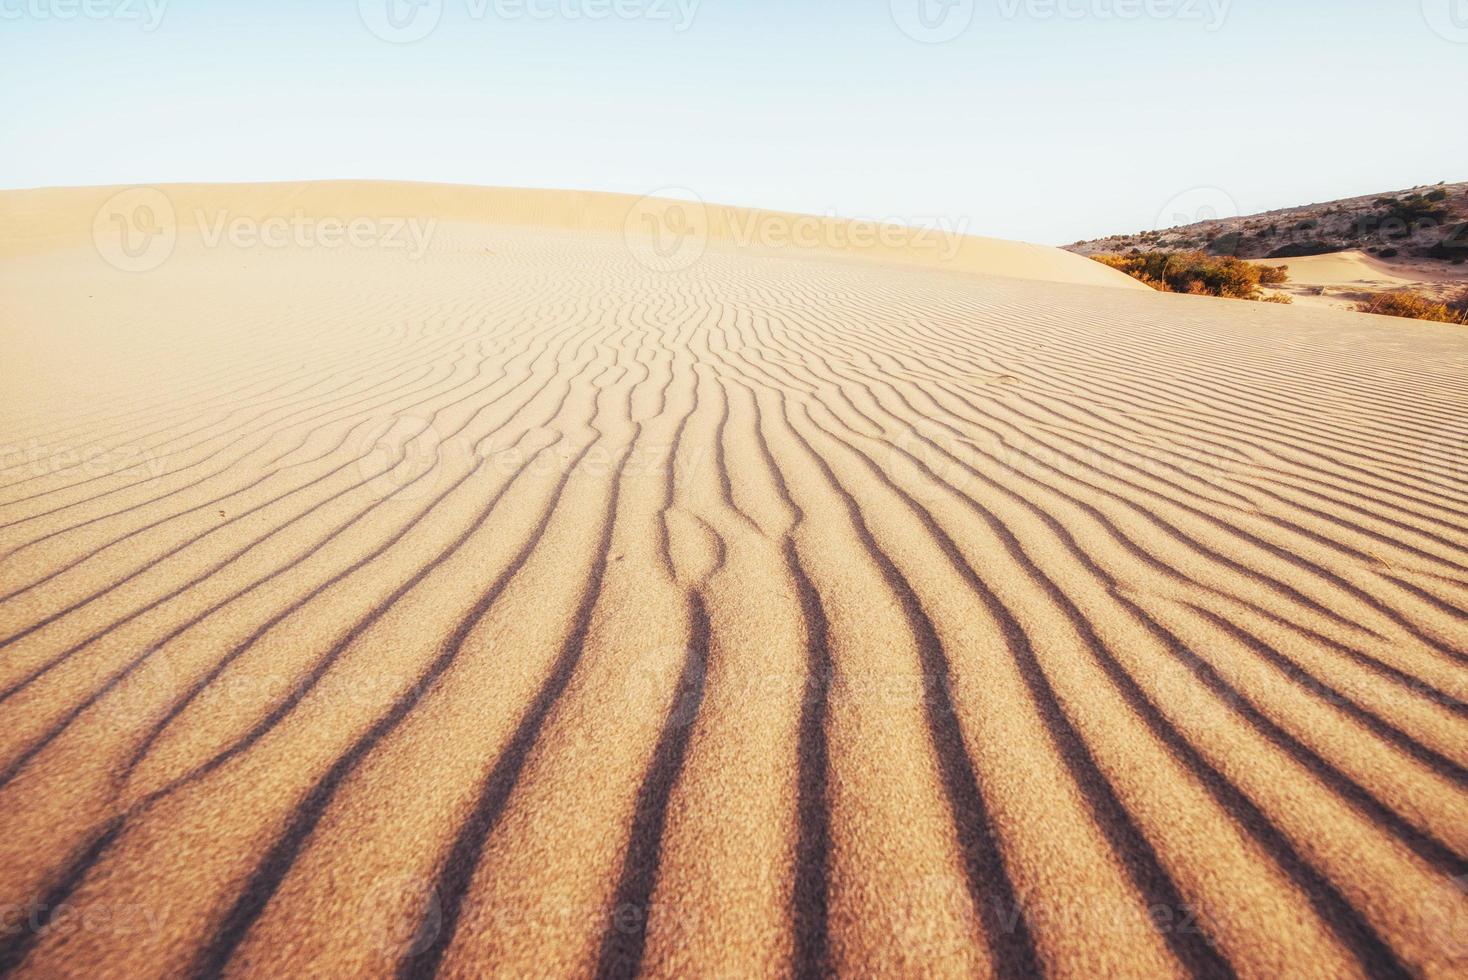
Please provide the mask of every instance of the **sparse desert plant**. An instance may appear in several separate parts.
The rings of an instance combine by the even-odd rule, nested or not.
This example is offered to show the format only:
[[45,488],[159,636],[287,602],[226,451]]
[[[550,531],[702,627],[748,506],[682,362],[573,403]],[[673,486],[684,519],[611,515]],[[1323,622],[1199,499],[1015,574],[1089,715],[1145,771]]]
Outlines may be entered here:
[[1293,297],[1288,294],[1282,293],[1276,293],[1263,296],[1261,302],[1288,305],[1292,305],[1294,301]]
[[1080,253],[1103,252],[1123,254],[1138,246],[1146,251],[1201,251],[1221,256],[1280,260],[1358,249],[1398,248],[1401,254],[1468,263],[1468,237],[1458,230],[1468,215],[1468,184],[1451,186],[1421,186],[1408,191],[1288,208],[1239,218],[1206,220],[1159,231],[1148,231],[1088,241],[1072,248]]
[[1409,225],[1419,222],[1441,220],[1451,212],[1444,202],[1446,195],[1441,199],[1433,199],[1428,196],[1415,194],[1390,204],[1383,217],[1389,220],[1393,219]]
[[1119,270],[1160,291],[1254,300],[1262,299],[1260,285],[1280,285],[1288,280],[1287,266],[1261,266],[1229,256],[1210,255],[1200,251],[1160,252],[1141,253],[1135,250],[1129,255],[1108,254],[1093,256],[1095,260]]
[[1260,285],[1267,286],[1280,285],[1288,281],[1288,265],[1278,266],[1256,266],[1260,271]]
[[1389,316],[1462,325],[1468,325],[1468,293],[1453,301],[1443,301],[1408,290],[1399,290],[1380,294],[1357,304],[1355,309],[1360,312]]

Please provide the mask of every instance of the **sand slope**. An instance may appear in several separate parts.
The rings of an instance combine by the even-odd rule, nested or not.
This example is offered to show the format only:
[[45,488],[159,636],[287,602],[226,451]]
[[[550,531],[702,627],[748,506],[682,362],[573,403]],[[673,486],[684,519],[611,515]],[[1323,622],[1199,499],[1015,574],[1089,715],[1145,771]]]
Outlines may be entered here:
[[1083,258],[979,240],[942,261],[918,246],[741,243],[730,221],[608,197],[361,185],[166,189],[171,208],[338,216],[429,214],[442,218],[426,248],[209,245],[186,216],[167,259],[127,273],[93,218],[116,190],[6,193],[0,293],[7,375],[0,417],[0,970],[20,977],[646,975],[1455,976],[1468,963],[1468,333],[1441,325],[1154,293]]
[[[850,257],[992,275],[1135,288],[1139,285],[1079,257],[1050,247],[966,235],[958,224],[929,230],[877,229],[872,222],[852,230],[851,221],[724,206],[684,196],[640,198],[621,194],[492,188],[401,182],[330,181],[324,182],[227,185],[171,185],[161,190],[155,218],[191,239],[223,217],[263,222],[273,217],[351,220],[358,218],[415,217],[443,224],[467,223],[622,235],[646,231],[646,218],[674,209],[667,224],[687,225],[700,243],[740,246],[746,252],[781,255],[833,252]],[[0,257],[71,247],[96,220],[105,225],[108,202],[156,204],[136,189],[112,187],[0,192]]]
[[1358,250],[1279,260],[1252,260],[1263,265],[1288,265],[1289,282],[1279,291],[1292,295],[1296,303],[1342,309],[1354,309],[1356,304],[1380,293],[1406,289],[1445,299],[1452,299],[1462,295],[1468,270],[1445,263],[1419,259],[1405,259],[1389,263]]

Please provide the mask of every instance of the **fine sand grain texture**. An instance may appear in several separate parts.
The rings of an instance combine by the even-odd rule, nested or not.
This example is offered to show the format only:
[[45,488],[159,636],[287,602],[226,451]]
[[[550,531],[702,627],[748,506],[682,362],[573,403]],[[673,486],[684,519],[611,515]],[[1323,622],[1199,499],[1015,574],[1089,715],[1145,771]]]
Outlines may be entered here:
[[1361,315],[1155,293],[1085,258],[1039,247],[619,196],[349,183],[0,193],[0,826],[0,973],[29,978],[631,976],[1451,977],[1468,975],[1468,330]]

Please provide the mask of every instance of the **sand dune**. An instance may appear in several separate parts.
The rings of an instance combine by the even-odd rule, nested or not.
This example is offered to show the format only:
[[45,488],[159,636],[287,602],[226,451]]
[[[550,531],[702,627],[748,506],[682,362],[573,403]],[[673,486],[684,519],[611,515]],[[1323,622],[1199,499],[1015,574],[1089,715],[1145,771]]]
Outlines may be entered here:
[[1385,263],[1357,250],[1345,252],[1277,260],[1256,260],[1288,265],[1291,273],[1291,279],[1314,285],[1396,287],[1409,285],[1416,281],[1400,275]]
[[1288,265],[1289,282],[1280,291],[1292,295],[1296,303],[1339,309],[1354,309],[1358,303],[1380,293],[1398,290],[1410,290],[1443,299],[1454,299],[1463,292],[1465,282],[1463,268],[1433,261],[1405,259],[1389,263],[1358,250],[1279,260],[1253,260],[1260,265]]
[[151,202],[145,192],[127,188],[67,188],[0,194],[0,258],[72,247],[78,230],[111,218],[108,201],[151,206],[158,220],[189,239],[217,226],[221,219],[263,222],[273,218],[301,219],[416,218],[441,225],[486,224],[532,229],[621,235],[646,230],[646,219],[673,211],[668,224],[687,224],[691,242],[737,246],[749,253],[788,256],[792,253],[832,252],[851,257],[1010,277],[1138,288],[1078,256],[1049,247],[965,235],[963,227],[908,229],[822,217],[730,207],[687,198],[541,190],[516,190],[433,184],[333,181],[327,182],[238,185],[171,185],[161,199]]
[[[0,971],[20,977],[609,975],[1464,976],[1468,957],[1468,333],[1447,326],[1155,293],[1087,259],[1033,246],[864,232],[838,222],[607,196],[359,184],[167,188],[139,199],[114,188],[0,194],[0,307],[8,376],[0,407]],[[231,243],[261,220],[296,221],[281,247]],[[365,217],[361,243],[324,242],[322,221]],[[387,217],[437,222],[421,240],[381,224]]]

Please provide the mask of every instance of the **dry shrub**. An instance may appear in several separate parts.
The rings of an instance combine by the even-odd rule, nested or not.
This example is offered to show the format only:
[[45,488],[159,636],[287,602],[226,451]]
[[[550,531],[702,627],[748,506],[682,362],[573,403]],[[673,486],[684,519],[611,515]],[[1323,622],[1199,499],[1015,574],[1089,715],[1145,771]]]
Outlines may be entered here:
[[1456,300],[1445,302],[1408,290],[1400,290],[1380,294],[1356,305],[1355,309],[1361,312],[1406,318],[1463,325],[1468,325],[1468,292]]
[[1280,285],[1288,281],[1288,265],[1278,266],[1260,266],[1260,284],[1264,286],[1271,286]]
[[1200,251],[1157,251],[1145,253],[1136,252],[1126,255],[1109,254],[1093,256],[1096,260],[1125,273],[1160,291],[1255,300],[1262,300],[1261,285],[1278,285],[1288,281],[1287,266],[1261,266],[1229,256],[1210,255]]

